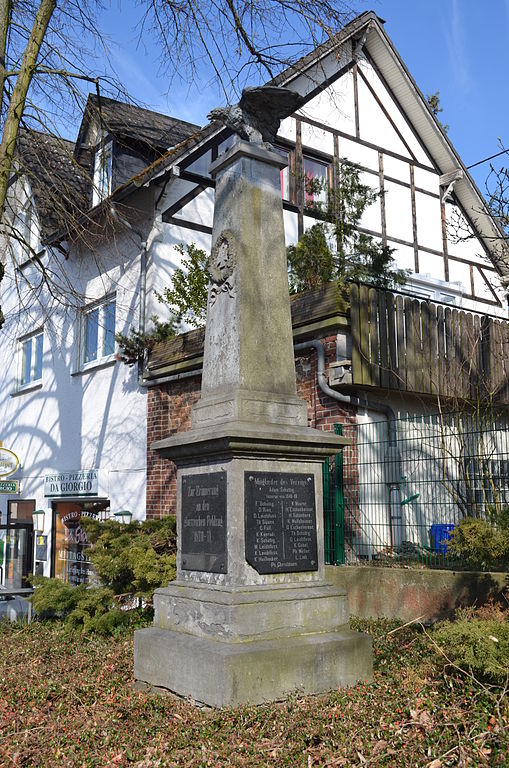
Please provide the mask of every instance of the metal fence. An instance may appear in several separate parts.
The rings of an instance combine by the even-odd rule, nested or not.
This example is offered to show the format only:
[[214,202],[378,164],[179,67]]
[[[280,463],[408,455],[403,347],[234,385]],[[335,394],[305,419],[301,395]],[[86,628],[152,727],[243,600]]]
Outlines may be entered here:
[[457,521],[468,515],[482,517],[509,503],[509,423],[506,415],[488,409],[481,411],[415,416],[390,422],[385,421],[334,426],[336,431],[351,439],[344,456],[332,457],[324,466],[325,561],[333,564],[353,564],[362,562],[421,563],[433,567],[460,567],[447,550],[447,540]]

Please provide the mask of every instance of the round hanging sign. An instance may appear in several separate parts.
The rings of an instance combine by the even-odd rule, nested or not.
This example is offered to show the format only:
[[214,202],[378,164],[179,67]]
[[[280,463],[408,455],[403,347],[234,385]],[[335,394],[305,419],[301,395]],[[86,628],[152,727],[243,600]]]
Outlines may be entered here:
[[17,456],[13,452],[6,448],[0,447],[0,478],[6,478],[15,473],[19,466],[19,460]]

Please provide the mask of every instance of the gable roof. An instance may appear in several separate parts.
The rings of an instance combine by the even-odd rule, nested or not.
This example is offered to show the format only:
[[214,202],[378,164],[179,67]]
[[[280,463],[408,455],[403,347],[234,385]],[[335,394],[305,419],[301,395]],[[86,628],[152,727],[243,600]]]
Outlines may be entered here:
[[429,105],[395,48],[392,42],[377,19],[370,18],[366,32],[365,47],[372,61],[383,76],[394,98],[401,107],[442,175],[459,170],[463,172],[454,187],[455,195],[483,242],[485,247],[501,277],[505,287],[509,288],[509,245],[505,234],[493,217],[484,198]]
[[74,160],[74,143],[64,139],[27,128],[20,128],[17,141],[16,156],[17,177],[23,177],[28,180],[36,205],[43,238],[63,227],[68,220],[75,219],[87,209],[87,179],[82,169]]
[[[509,288],[509,245],[503,231],[493,217],[482,194],[430,108],[427,100],[412,77],[384,29],[384,21],[373,11],[366,11],[355,18],[336,35],[273,79],[270,84],[297,89],[304,86],[312,98],[318,89],[327,87],[325,68],[322,64],[330,55],[338,57],[339,51],[350,45],[351,57],[356,57],[362,48],[384,79],[396,102],[400,107],[423,144],[441,176],[461,169],[462,175],[455,184],[454,191],[457,199],[471,221],[504,284]],[[210,124],[195,136],[196,140],[192,146],[184,142],[166,153],[133,180],[135,186],[149,183],[166,172],[203,141],[220,130]]]
[[199,126],[164,114],[105,97],[89,94],[76,144],[76,151],[80,150],[90,124],[95,120],[104,127],[105,132],[111,134],[117,138],[126,138],[136,142],[142,142],[160,154],[180,142],[197,131]]
[[[337,49],[349,39],[362,36],[362,32],[367,26],[371,20],[375,20],[382,26],[385,22],[372,11],[365,11],[346,25],[342,30],[267,83],[271,85],[285,86],[291,88],[292,80],[306,72],[309,68],[314,67],[321,59]],[[134,178],[134,183],[138,186],[148,183],[164,173],[166,169],[188,154],[193,149],[216,134],[225,131],[223,127],[210,122],[195,134],[192,145],[185,141],[169,150],[162,156]]]

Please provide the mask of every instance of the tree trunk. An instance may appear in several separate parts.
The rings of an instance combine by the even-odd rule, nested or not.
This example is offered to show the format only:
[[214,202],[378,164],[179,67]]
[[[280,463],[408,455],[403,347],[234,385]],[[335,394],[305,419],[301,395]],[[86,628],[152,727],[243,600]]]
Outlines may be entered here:
[[[41,0],[24,54],[22,64],[13,89],[6,115],[0,147],[0,214],[3,215],[8,184],[11,172],[20,121],[24,110],[27,94],[35,71],[40,50],[50,21],[56,6],[56,0]],[[0,8],[3,13],[5,3],[7,6],[6,14],[9,14],[9,0],[0,0]],[[0,24],[4,23],[3,16],[0,20]],[[5,79],[5,67],[3,71]]]
[[5,82],[6,78],[6,52],[7,36],[11,11],[11,0],[0,0],[0,119],[1,119],[3,103]]

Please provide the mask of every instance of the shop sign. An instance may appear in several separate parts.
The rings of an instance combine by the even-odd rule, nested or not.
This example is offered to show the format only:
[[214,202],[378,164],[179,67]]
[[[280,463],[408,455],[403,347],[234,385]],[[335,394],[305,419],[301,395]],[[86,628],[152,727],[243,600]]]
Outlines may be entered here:
[[19,480],[9,481],[4,480],[0,482],[0,494],[10,494],[19,495]]
[[4,478],[8,477],[16,472],[19,466],[19,460],[16,454],[6,448],[0,447],[0,478]]
[[45,497],[57,498],[68,497],[77,497],[98,496],[98,469],[91,469],[89,470],[80,470],[53,474],[45,476],[45,489],[44,493]]
[[37,561],[47,561],[47,535],[36,535],[36,554],[35,556]]

